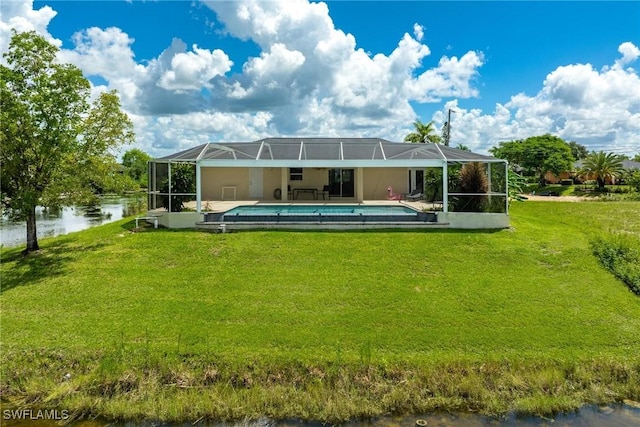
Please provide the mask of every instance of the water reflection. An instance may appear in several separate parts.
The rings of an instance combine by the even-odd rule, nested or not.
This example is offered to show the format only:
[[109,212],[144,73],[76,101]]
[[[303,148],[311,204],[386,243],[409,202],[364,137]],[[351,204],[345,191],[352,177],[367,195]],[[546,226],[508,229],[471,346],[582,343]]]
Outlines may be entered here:
[[[501,420],[479,415],[469,414],[432,414],[415,416],[395,417],[387,417],[365,421],[357,421],[341,424],[346,427],[411,427],[415,426],[440,427],[501,427],[505,426],[532,427],[640,427],[640,407],[628,405],[612,405],[603,407],[593,406],[588,406],[575,413],[561,414],[554,417],[518,417],[513,415]],[[99,420],[89,420],[77,421],[65,424],[74,427],[104,427],[108,426],[135,427],[156,427],[160,426],[177,427],[189,427],[193,426],[210,427],[326,427],[328,424],[303,422],[293,420],[283,421],[275,421],[267,418],[263,418],[258,420],[232,423],[213,423],[200,420],[181,423],[170,423],[148,422],[140,423],[126,422],[110,422]],[[59,422],[51,420],[8,420],[4,417],[2,425],[8,427],[25,427],[29,426],[44,427],[57,427]]]
[[[104,198],[99,205],[88,207],[70,207],[54,210],[41,207],[36,207],[36,226],[38,239],[56,236],[86,229],[95,226],[118,220],[135,212],[141,202],[141,198],[123,197]],[[5,247],[11,247],[23,245],[26,241],[26,223],[22,222],[13,222],[3,215],[0,221],[0,244]]]

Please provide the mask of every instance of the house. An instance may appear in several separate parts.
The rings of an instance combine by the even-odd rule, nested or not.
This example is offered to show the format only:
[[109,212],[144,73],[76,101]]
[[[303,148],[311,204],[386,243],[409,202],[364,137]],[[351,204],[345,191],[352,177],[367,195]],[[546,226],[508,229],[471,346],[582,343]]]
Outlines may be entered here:
[[[545,179],[548,183],[553,184],[559,183],[563,180],[571,179],[572,180],[578,179],[580,182],[592,180],[596,179],[590,176],[578,177],[578,171],[581,169],[584,162],[583,160],[579,160],[574,162],[573,171],[566,171],[557,176],[550,172],[545,173]],[[640,170],[640,162],[625,159],[622,162],[622,166],[624,170]],[[616,184],[616,179],[607,177],[606,180],[606,184]]]
[[[231,202],[236,204],[251,203],[363,203],[388,200],[390,191],[396,194],[406,194],[423,190],[426,168],[438,168],[443,183],[448,183],[450,174],[466,163],[477,162],[484,164],[490,186],[487,195],[499,208],[495,218],[481,222],[477,213],[475,219],[459,221],[467,212],[453,212],[452,201],[469,195],[451,192],[447,184],[443,186],[438,221],[470,228],[497,228],[508,227],[508,212],[506,172],[507,164],[505,160],[435,144],[416,144],[392,142],[377,138],[267,138],[252,142],[207,143],[149,162],[149,209],[174,214],[171,203],[190,203],[194,211],[189,214],[201,222],[205,213],[220,210]],[[190,188],[180,188],[175,184],[180,178],[175,171],[190,167],[195,178]],[[174,222],[175,226],[193,226],[194,220]],[[163,215],[167,226],[171,226],[170,215]]]

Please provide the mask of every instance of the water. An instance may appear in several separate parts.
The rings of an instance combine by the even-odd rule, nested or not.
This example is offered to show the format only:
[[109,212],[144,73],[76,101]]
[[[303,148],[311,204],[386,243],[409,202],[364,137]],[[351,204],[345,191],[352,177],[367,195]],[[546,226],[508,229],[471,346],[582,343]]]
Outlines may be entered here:
[[386,206],[364,205],[253,205],[234,208],[227,212],[226,215],[258,215],[262,216],[283,215],[307,215],[311,214],[324,215],[365,215],[388,216],[407,215],[416,216],[416,211],[410,208],[403,206]]
[[[576,412],[545,417],[532,416],[526,417],[509,416],[505,419],[499,419],[473,414],[431,414],[397,417],[385,417],[363,421],[356,421],[340,424],[345,427],[411,427],[415,426],[440,427],[577,427],[640,427],[640,406],[632,405],[610,405],[608,406],[587,406]],[[325,427],[327,424],[291,420],[277,421],[265,418],[259,420],[233,423],[215,423],[199,420],[174,423],[144,422],[140,423],[128,422],[112,422],[104,420],[93,420],[73,421],[64,425],[74,427],[101,427],[112,426],[127,427],[131,426],[150,427],[162,426],[175,427],[188,427],[192,426],[211,427]],[[8,427],[56,427],[60,421],[39,419],[33,420],[39,414],[35,410],[22,415],[28,415],[32,419],[11,419],[6,416],[10,414],[4,406],[3,411],[2,425]],[[64,411],[57,411],[54,415],[60,417],[64,415]]]
[[[101,205],[94,208],[80,207],[68,207],[55,212],[41,207],[36,207],[36,227],[38,239],[61,235],[116,221],[126,216],[133,206],[139,201],[135,198],[115,197],[102,199]],[[4,247],[14,247],[26,244],[26,222],[12,222],[5,215],[0,220],[0,244]]]

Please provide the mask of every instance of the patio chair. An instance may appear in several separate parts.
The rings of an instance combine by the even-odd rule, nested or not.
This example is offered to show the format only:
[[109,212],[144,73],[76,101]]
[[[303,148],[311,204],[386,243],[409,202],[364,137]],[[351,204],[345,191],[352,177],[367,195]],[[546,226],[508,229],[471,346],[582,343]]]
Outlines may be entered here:
[[324,185],[322,190],[320,192],[322,196],[323,200],[324,200],[327,198],[331,199],[330,198],[330,186],[328,185]]
[[411,194],[406,195],[406,200],[409,201],[415,201],[422,200],[424,196],[423,192],[421,188],[417,188],[410,193]]

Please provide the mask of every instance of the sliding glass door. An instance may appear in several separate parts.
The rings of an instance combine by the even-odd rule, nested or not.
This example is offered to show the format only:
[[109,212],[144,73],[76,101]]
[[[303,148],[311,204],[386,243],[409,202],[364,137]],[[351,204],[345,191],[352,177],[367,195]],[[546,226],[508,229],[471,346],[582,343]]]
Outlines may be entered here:
[[355,187],[354,183],[355,179],[355,169],[329,169],[328,174],[329,174],[328,179],[330,196],[335,197],[347,197],[351,198],[355,196]]
[[424,183],[424,169],[409,169],[409,174],[408,187],[410,192],[419,191],[423,191]]

